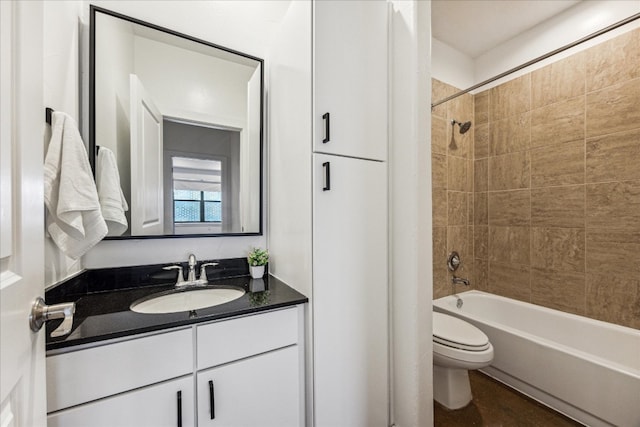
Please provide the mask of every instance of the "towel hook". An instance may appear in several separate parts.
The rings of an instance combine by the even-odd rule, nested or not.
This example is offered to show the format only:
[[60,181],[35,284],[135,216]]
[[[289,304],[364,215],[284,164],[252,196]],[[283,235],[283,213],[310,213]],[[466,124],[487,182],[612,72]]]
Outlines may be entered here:
[[48,125],[51,125],[52,123],[52,113],[55,111],[51,108],[47,107],[45,110],[45,120]]

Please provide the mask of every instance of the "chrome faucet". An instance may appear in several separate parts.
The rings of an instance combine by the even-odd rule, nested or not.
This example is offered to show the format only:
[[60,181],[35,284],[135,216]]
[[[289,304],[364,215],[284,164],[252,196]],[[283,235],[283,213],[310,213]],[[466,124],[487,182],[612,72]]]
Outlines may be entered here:
[[189,254],[188,259],[188,266],[189,268],[188,272],[187,281],[188,283],[192,283],[196,281],[195,269],[196,265],[196,258],[194,254]]
[[212,262],[206,263],[202,263],[200,267],[200,274],[198,279],[196,281],[196,273],[195,273],[197,262],[194,254],[190,254],[188,257],[188,268],[189,268],[186,282],[184,279],[182,265],[174,265],[162,267],[166,270],[178,270],[177,279],[175,285],[177,287],[192,285],[207,284],[208,282],[206,271],[206,266],[215,266],[219,264]]
[[454,285],[457,284],[462,284],[466,286],[470,286],[470,282],[469,280],[465,278],[461,278],[454,275],[452,278],[452,282]]

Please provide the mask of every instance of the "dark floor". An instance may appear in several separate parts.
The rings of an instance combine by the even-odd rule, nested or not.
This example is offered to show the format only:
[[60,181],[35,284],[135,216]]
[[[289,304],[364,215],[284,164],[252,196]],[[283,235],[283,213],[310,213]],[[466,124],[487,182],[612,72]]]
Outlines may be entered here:
[[434,425],[445,427],[461,427],[478,426],[505,427],[509,426],[520,427],[573,427],[582,425],[517,392],[493,379],[477,371],[469,371],[473,400],[469,405],[464,408],[453,411],[446,409],[434,401]]

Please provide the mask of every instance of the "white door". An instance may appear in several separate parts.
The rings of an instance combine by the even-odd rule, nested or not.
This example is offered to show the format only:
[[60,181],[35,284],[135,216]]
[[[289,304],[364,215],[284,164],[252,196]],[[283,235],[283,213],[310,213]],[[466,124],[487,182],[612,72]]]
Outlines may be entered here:
[[14,2],[0,1],[0,68],[1,72],[0,101],[0,156],[1,168],[0,193],[0,426],[46,426],[45,345],[44,328],[35,334],[30,329],[28,319],[33,299],[44,294],[44,235],[43,134],[45,127],[44,116],[42,75],[43,61],[42,32],[43,2]]
[[131,147],[131,227],[132,235],[159,235],[164,234],[163,177],[163,120],[162,115],[136,75],[130,74],[131,121],[130,123]]
[[365,427],[388,426],[389,390],[389,363],[387,235],[387,163],[328,155],[314,154],[313,231],[313,251],[314,257],[313,276],[314,380],[315,420],[318,427],[344,426]]
[[314,151],[370,159],[387,160],[387,93],[388,67],[387,54],[388,2],[365,0],[361,1],[314,1]]

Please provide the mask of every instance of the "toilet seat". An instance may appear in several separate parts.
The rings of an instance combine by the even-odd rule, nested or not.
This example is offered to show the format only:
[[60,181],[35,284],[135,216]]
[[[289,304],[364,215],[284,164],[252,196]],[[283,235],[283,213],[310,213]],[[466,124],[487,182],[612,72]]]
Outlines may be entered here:
[[473,352],[481,352],[486,350],[491,346],[488,337],[479,329],[469,323],[455,317],[434,311],[433,316],[433,341],[446,347]]

